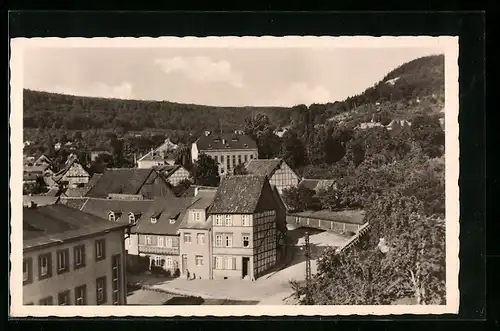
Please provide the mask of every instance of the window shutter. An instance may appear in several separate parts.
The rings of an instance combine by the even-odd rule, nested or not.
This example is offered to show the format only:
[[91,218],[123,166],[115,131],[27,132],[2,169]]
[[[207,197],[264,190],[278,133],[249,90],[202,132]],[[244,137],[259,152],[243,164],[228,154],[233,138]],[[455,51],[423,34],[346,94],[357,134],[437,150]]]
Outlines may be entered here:
[[80,246],[82,247],[81,249],[82,265],[83,266],[87,265],[86,264],[86,255],[85,246]]
[[48,267],[48,270],[47,277],[51,277],[52,275],[52,253],[51,253],[47,255],[48,265],[47,263]]
[[232,257],[232,269],[235,270],[236,270],[236,258],[234,257]]
[[103,238],[102,243],[102,248],[103,258],[106,258],[106,242]]

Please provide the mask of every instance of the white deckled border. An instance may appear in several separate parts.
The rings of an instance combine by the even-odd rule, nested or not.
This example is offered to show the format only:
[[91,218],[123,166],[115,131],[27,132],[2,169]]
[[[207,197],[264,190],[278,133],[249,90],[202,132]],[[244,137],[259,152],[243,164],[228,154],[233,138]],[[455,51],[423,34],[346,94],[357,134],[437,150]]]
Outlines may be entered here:
[[[458,37],[431,37],[423,36],[379,37],[359,36],[331,37],[297,36],[277,37],[266,36],[262,37],[168,37],[152,38],[148,37],[134,38],[128,37],[108,38],[18,38],[11,40],[11,112],[10,116],[11,138],[11,177],[10,181],[11,197],[11,267],[10,284],[11,306],[10,315],[14,317],[32,316],[37,317],[51,316],[70,317],[80,316],[87,317],[122,316],[168,317],[181,316],[299,316],[370,315],[431,314],[458,313],[459,301],[458,277],[459,271],[459,137],[458,114],[459,109],[458,86]],[[405,306],[401,305],[381,306],[287,306],[283,305],[269,306],[126,306],[22,306],[22,278],[21,274],[22,248],[22,199],[23,101],[23,59],[24,49],[41,47],[62,48],[74,47],[167,48],[288,48],[292,47],[309,48],[376,48],[429,47],[440,48],[445,55],[445,117],[446,149],[445,153],[446,179],[446,274],[447,304],[440,306]]]

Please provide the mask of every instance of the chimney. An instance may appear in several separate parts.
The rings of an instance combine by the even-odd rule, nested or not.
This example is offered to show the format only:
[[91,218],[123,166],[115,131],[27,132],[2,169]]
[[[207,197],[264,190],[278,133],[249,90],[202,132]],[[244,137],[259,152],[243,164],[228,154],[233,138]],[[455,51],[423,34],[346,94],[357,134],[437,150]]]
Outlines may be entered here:
[[226,143],[226,141],[223,137],[222,142],[222,144],[225,145]]
[[207,130],[205,132],[205,136],[209,136],[211,133],[211,131]]
[[198,186],[195,186],[194,191],[194,196],[196,197],[198,194],[199,190]]

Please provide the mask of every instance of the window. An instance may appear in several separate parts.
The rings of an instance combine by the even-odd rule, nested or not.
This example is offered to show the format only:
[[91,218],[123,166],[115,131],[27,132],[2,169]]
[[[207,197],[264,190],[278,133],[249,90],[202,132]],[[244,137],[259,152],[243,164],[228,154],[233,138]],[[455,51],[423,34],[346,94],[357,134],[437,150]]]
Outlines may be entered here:
[[242,226],[250,226],[250,216],[248,215],[242,215]]
[[196,266],[202,266],[203,264],[203,257],[199,255],[197,255],[195,256]]
[[173,265],[173,260],[171,256],[167,256],[166,259],[166,266],[168,267],[172,267]]
[[112,301],[113,305],[117,305],[120,304],[121,300],[121,258],[120,254],[116,255],[112,255],[112,288],[113,294]]
[[105,241],[104,239],[100,239],[95,241],[95,255],[96,261],[99,261],[105,259]]
[[225,226],[232,226],[232,215],[225,215]]
[[145,241],[146,245],[150,245],[152,244],[152,240],[151,236],[145,236]]
[[193,212],[193,220],[196,221],[200,221],[201,217],[200,212]]
[[216,215],[215,218],[215,225],[223,225],[223,219],[222,215]]
[[214,157],[215,162],[218,163],[218,157],[216,154]]
[[248,155],[245,154],[244,157],[244,162],[247,162],[248,160]]
[[100,304],[106,303],[106,277],[104,276],[105,277],[100,277],[96,279],[96,299],[97,305],[102,305]]
[[159,247],[163,247],[164,245],[164,237],[160,236],[158,236],[157,241],[157,243]]
[[220,158],[221,163],[224,163],[224,155],[221,155]]
[[152,224],[156,224],[157,222],[157,218],[155,217],[151,217],[151,222]]
[[197,236],[197,244],[201,245],[205,244],[205,234],[203,233],[198,233]]
[[23,285],[27,284],[32,283],[33,279],[33,267],[32,258],[28,258],[23,260]]
[[234,168],[236,164],[236,156],[234,155],[232,155],[232,162]]
[[68,271],[69,271],[69,249],[65,249],[63,250],[58,250],[57,253],[57,273],[60,274],[64,273]]
[[225,269],[230,270],[235,270],[236,268],[235,258],[233,257],[226,257],[225,260]]
[[108,213],[108,217],[109,221],[114,222],[115,222],[116,218],[115,213],[111,211]]
[[242,237],[242,246],[245,247],[249,247],[250,239],[250,238],[249,234],[244,234]]
[[173,239],[170,237],[166,237],[165,244],[165,246],[169,248],[173,247]]
[[225,247],[232,247],[232,234],[227,234],[224,237],[225,241],[224,244],[225,242]]
[[86,305],[86,285],[82,285],[75,288],[75,304],[78,305]]
[[217,247],[222,247],[222,240],[223,236],[219,234],[216,234],[215,239],[216,248]]
[[253,155],[250,155],[250,159],[253,159],[254,158]]
[[191,233],[184,233],[184,243],[191,243]]
[[129,224],[135,225],[136,223],[136,218],[134,214],[133,213],[129,213],[128,217],[129,219]]
[[242,162],[241,155],[239,155],[237,156],[238,160],[238,164],[241,164]]
[[39,278],[40,280],[48,278],[52,276],[52,262],[51,257],[52,259],[52,255],[51,253],[47,253],[39,256],[38,267],[39,265]]
[[161,256],[155,256],[154,259],[154,265],[158,267],[163,267],[164,261]]
[[39,301],[39,305],[53,305],[53,297],[51,296],[43,298]]
[[74,246],[74,266],[75,270],[79,268],[80,268],[84,267],[86,263],[85,252],[85,247],[84,245]]
[[70,305],[70,291],[68,290],[63,292],[62,292],[58,294],[58,305]]
[[215,268],[218,269],[223,269],[223,266],[222,257],[217,256],[216,258],[215,256]]

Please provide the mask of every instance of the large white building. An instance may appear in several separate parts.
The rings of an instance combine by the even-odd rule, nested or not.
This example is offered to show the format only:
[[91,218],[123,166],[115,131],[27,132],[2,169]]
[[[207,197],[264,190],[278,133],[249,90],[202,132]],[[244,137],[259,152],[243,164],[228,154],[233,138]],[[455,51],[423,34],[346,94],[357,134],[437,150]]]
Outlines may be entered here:
[[228,133],[220,134],[209,131],[205,131],[204,135],[200,137],[192,144],[191,151],[191,158],[194,163],[197,160],[201,154],[205,154],[213,158],[218,163],[219,173],[221,176],[233,174],[234,168],[239,165],[258,158],[258,150],[257,143],[247,135],[246,135],[239,131],[235,131],[234,133]]

